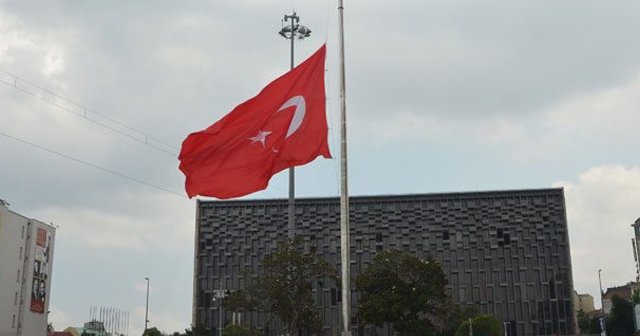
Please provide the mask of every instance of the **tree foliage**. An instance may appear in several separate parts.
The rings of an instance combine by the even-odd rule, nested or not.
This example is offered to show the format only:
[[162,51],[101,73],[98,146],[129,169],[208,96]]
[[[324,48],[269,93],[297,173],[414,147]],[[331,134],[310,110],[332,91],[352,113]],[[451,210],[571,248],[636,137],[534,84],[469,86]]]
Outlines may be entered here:
[[185,335],[188,336],[209,336],[210,334],[209,329],[208,331],[207,327],[202,324],[197,324],[194,326],[192,325],[190,329],[186,329],[185,331]]
[[153,328],[149,328],[144,331],[143,336],[163,336],[163,334],[155,327],[151,327]]
[[276,251],[262,260],[260,272],[252,281],[246,290],[234,292],[226,301],[227,308],[236,311],[260,311],[271,312],[276,316],[286,325],[289,334],[297,335],[300,330],[316,331],[320,329],[321,323],[312,293],[312,284],[315,279],[322,278],[337,279],[336,270],[329,264],[312,253],[304,251],[304,242],[302,237],[296,237],[279,244]]
[[224,328],[222,332],[222,336],[257,336],[260,334],[256,330],[252,330],[246,326],[234,324],[229,324]]
[[606,319],[606,334],[609,336],[630,336],[634,334],[635,329],[634,324],[633,307],[631,303],[617,296],[613,296],[611,300],[612,302],[612,307],[611,312]]
[[589,330],[590,320],[589,315],[585,314],[583,310],[579,310],[577,313],[577,321],[578,327],[581,333],[585,334],[589,334]]
[[577,314],[577,320],[579,329],[582,334],[591,334],[596,335],[601,333],[600,318],[599,316],[590,317],[585,313],[581,309]]
[[479,315],[472,319],[471,325],[468,320],[462,323],[457,331],[455,335],[458,336],[466,336],[470,334],[469,330],[471,326],[473,332],[473,336],[501,336],[503,332],[501,323],[494,317],[490,315]]
[[594,317],[590,319],[589,324],[589,334],[601,334],[602,332],[602,326],[600,321],[600,317]]
[[632,302],[634,304],[640,304],[640,290],[638,289],[634,289],[632,295],[631,303]]
[[380,327],[385,323],[392,323],[394,328],[399,334],[408,336],[430,334],[442,329],[447,315],[447,310],[449,303],[445,288],[448,281],[439,264],[432,259],[423,260],[399,251],[381,251],[373,259],[371,264],[359,274],[356,280],[357,288],[361,295],[359,307],[359,313],[363,321]]
[[441,336],[454,336],[459,328],[461,324],[470,319],[475,317],[479,314],[479,310],[475,307],[466,307],[465,309],[461,309],[458,305],[451,303],[449,308],[448,313],[444,326],[442,330],[438,335]]

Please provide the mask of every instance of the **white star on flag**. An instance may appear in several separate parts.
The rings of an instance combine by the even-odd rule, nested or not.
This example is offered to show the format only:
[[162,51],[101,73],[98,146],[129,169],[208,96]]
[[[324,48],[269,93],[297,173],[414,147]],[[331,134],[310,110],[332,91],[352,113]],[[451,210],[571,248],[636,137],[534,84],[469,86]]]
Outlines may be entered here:
[[260,130],[256,136],[250,138],[248,139],[252,141],[251,144],[258,142],[262,143],[263,147],[265,147],[265,145],[266,137],[272,133],[271,131],[264,131]]

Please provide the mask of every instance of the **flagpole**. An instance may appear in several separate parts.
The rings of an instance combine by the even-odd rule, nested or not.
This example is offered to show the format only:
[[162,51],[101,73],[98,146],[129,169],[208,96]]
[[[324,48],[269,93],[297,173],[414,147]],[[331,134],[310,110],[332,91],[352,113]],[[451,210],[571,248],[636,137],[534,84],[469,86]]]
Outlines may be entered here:
[[346,99],[345,60],[344,43],[343,0],[338,0],[339,22],[339,67],[340,117],[341,126],[340,130],[341,138],[341,161],[341,194],[340,198],[341,238],[342,296],[342,336],[351,336],[350,324],[351,316],[351,298],[350,251],[350,241],[349,208],[347,170],[347,156]]

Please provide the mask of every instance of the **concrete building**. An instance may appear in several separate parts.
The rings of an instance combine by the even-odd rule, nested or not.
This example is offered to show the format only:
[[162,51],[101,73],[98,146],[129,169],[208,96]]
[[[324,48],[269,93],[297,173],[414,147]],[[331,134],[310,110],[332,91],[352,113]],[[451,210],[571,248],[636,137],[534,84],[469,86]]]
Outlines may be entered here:
[[[502,320],[506,336],[572,334],[576,331],[573,298],[573,283],[563,189],[526,190],[361,197],[350,197],[351,251],[351,274],[355,278],[376,253],[384,249],[402,250],[419,257],[431,256],[440,262],[449,280],[448,291],[454,302],[463,306],[473,306]],[[194,275],[193,324],[201,323],[213,330],[219,325],[219,303],[212,301],[216,289],[242,289],[246,281],[242,271],[248,268],[256,272],[261,258],[275,250],[276,244],[287,237],[287,199],[279,200],[201,201],[197,204]],[[340,268],[339,198],[313,198],[296,200],[296,234],[303,236],[308,247],[336,267]],[[323,335],[339,335],[340,291],[333,284],[313,283],[317,302],[322,307]],[[357,318],[358,294],[355,287],[352,297],[353,313],[352,323],[354,335],[388,335],[388,329],[362,325]],[[281,327],[260,314],[251,313],[241,318],[244,323],[261,329],[268,335],[281,334]],[[231,314],[222,310],[223,325],[231,321]]]
[[8,204],[0,199],[0,336],[23,336],[46,335],[50,292],[51,288],[53,256],[55,236],[55,228],[38,220],[27,218],[8,209]]
[[594,301],[594,297],[589,294],[578,294],[575,290],[574,293],[574,305],[576,313],[581,310],[585,313],[587,313],[591,312],[595,310]]
[[640,254],[640,217],[631,225],[634,230],[634,238],[632,238],[632,245],[635,263],[636,269],[636,282],[640,282],[640,260],[639,262]]

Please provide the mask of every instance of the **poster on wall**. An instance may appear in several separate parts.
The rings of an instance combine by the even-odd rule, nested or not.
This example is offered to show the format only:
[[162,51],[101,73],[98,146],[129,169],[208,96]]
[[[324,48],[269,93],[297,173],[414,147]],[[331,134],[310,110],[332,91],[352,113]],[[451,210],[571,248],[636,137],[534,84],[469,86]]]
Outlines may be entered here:
[[44,313],[47,296],[47,286],[49,279],[48,270],[50,256],[51,234],[46,230],[38,227],[36,238],[35,255],[34,260],[30,310],[37,313]]

